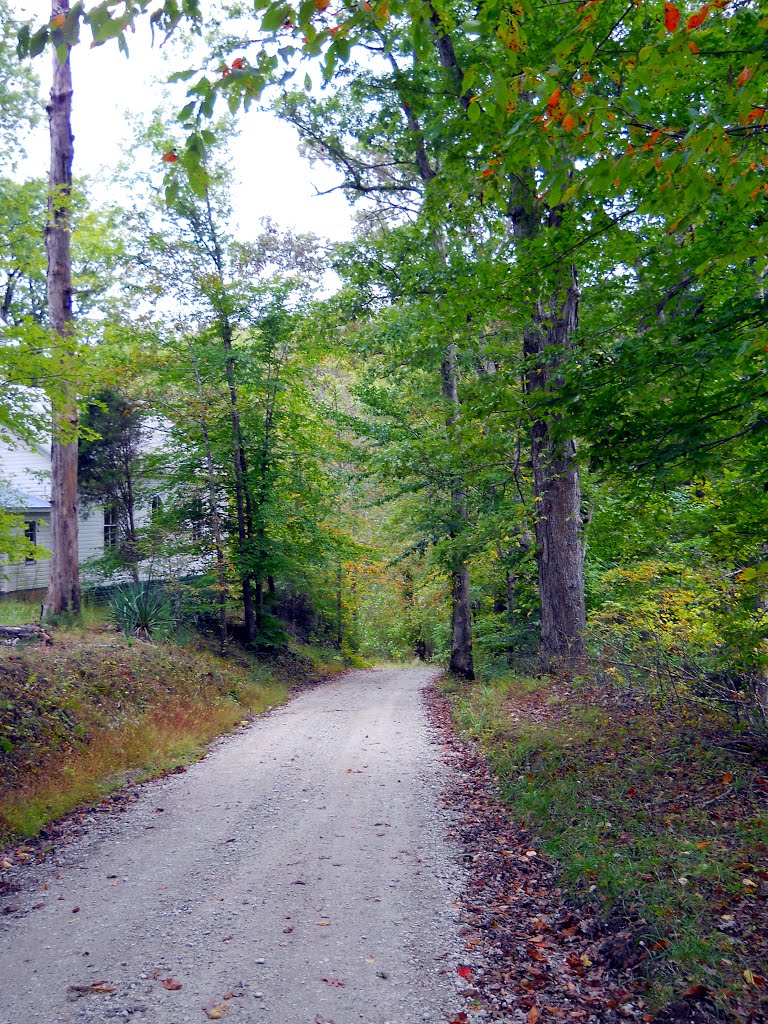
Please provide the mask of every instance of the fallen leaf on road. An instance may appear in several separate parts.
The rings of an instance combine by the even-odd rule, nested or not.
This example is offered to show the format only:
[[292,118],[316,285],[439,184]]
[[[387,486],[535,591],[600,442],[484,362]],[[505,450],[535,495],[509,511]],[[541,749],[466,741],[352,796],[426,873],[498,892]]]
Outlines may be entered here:
[[528,1024],[536,1024],[541,1016],[540,1011],[537,1006],[533,1006],[529,1011],[527,1018]]
[[317,926],[329,926],[332,922],[328,919],[322,919],[317,922],[316,921]]
[[182,989],[182,984],[175,978],[170,977],[162,980],[162,984],[164,988],[170,991],[176,991]]
[[106,981],[102,980],[84,985],[71,985],[67,986],[67,991],[73,992],[80,995],[91,994],[111,994],[117,990],[113,987],[109,986]]
[[335,987],[342,987],[346,986],[347,980],[330,977],[324,977],[322,980],[330,986]]
[[213,1005],[209,1007],[203,1008],[208,1018],[214,1020],[221,1019],[227,1012],[229,1008],[229,1004],[226,1002],[221,1002],[223,1003]]
[[468,981],[472,981],[472,969],[468,966],[462,965],[457,968],[458,975]]

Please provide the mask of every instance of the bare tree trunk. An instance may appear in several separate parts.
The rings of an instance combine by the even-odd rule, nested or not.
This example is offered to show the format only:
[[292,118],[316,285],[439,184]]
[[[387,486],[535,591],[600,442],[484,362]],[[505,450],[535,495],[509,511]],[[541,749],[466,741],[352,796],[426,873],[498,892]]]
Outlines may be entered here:
[[[200,418],[200,425],[204,442],[208,494],[211,522],[213,527],[216,556],[216,581],[219,612],[219,632],[220,652],[223,658],[228,653],[228,631],[227,610],[228,588],[226,578],[226,567],[220,514],[218,510],[215,466],[206,419]],[[206,401],[198,361],[190,344],[188,348],[194,369],[202,418],[206,407]]]
[[337,568],[336,593],[336,639],[338,648],[341,651],[343,644],[343,569],[342,564],[340,561]]
[[[235,498],[239,549],[241,561],[240,571],[242,588],[245,636],[247,642],[252,643],[257,636],[257,619],[255,609],[251,571],[248,565],[253,528],[252,502],[248,479],[246,453],[241,425],[233,350],[233,334],[232,325],[226,308],[222,306],[217,309],[219,317],[221,338],[225,354],[225,374],[230,400],[230,414],[232,429],[233,462],[235,478]],[[205,193],[206,202],[208,239],[213,248],[212,257],[222,289],[225,282],[225,263],[209,193]],[[260,593],[256,595],[260,626],[263,599]]]
[[[581,498],[575,441],[554,436],[558,419],[537,414],[531,423],[531,434],[535,500],[535,527],[541,614],[540,663],[545,672],[572,668],[584,657],[586,620],[584,591]],[[578,298],[575,271],[572,267],[563,295],[552,296],[548,308],[537,302],[535,321],[524,334],[524,353],[528,362],[526,374],[526,393],[534,397],[541,392],[556,390],[560,385],[560,368],[563,352],[569,348],[578,323]]]
[[[451,578],[452,612],[451,619],[451,651],[449,671],[470,680],[475,678],[472,645],[472,630],[469,570],[460,547],[452,555]],[[459,404],[455,344],[449,343],[441,368],[442,392],[449,411],[445,422],[450,434],[459,417]],[[454,521],[450,536],[455,539],[460,535],[467,520],[467,495],[463,480],[456,476],[451,491],[452,517]]]
[[[68,612],[79,614],[81,601],[79,577],[77,487],[78,448],[77,435],[78,416],[76,398],[68,381],[69,374],[67,344],[72,334],[72,295],[70,219],[73,149],[71,124],[72,86],[68,47],[65,60],[61,63],[57,50],[53,50],[53,79],[48,107],[51,153],[49,182],[48,221],[46,227],[48,316],[50,329],[62,339],[61,364],[65,383],[64,396],[52,410],[53,434],[51,453],[51,542],[50,581],[44,607],[45,615],[56,615]],[[69,12],[69,0],[53,0],[52,17]]]

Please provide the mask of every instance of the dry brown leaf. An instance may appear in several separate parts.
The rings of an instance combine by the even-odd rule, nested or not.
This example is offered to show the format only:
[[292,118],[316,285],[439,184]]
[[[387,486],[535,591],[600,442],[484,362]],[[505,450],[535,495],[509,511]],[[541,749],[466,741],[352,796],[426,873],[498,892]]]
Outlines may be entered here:
[[164,988],[170,991],[177,991],[182,988],[182,984],[176,979],[172,977],[170,977],[162,980],[162,984]]

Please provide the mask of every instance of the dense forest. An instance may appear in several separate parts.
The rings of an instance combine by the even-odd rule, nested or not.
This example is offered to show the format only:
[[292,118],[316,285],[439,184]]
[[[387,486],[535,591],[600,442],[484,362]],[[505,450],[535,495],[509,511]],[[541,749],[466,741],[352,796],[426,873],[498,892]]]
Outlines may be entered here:
[[[447,6],[427,0],[274,3],[206,12],[193,2],[73,4],[55,0],[49,22],[16,25],[5,8],[0,70],[5,175],[2,180],[2,431],[24,439],[54,429],[51,615],[79,610],[80,576],[92,587],[149,577],[162,585],[173,615],[193,615],[217,632],[224,651],[232,635],[257,646],[279,646],[290,627],[362,653],[437,659],[468,680],[482,661],[649,680],[710,700],[759,727],[765,720],[766,320],[766,17],[752,0],[716,0],[699,8],[602,0],[537,5],[522,1]],[[186,38],[188,55],[168,72],[188,93],[182,109],[157,110],[136,128],[130,162],[115,173],[114,204],[99,208],[78,176],[71,140],[71,75],[84,40],[128,50],[132,27],[147,18],[157,39]],[[252,104],[262,104],[296,128],[306,155],[332,165],[355,212],[355,240],[336,246],[268,221],[259,238],[240,238],[229,192],[234,132]],[[40,116],[36,71],[45,52],[53,57],[50,178],[21,179],[12,165],[25,129]],[[113,531],[103,558],[78,570],[72,516],[79,501],[108,507]],[[17,559],[25,543],[10,513],[2,513],[2,548]]]
[[[212,739],[344,667],[421,660],[401,673],[424,682],[432,740],[452,767],[468,881],[461,918],[467,1009],[487,1020],[633,1020],[663,1024],[766,1020],[768,793],[768,340],[765,279],[768,274],[768,15],[758,0],[483,0],[478,4],[424,0],[220,0],[53,0],[49,15],[26,22],[0,0],[0,448],[51,448],[50,586],[33,635],[51,646],[9,651],[0,679],[0,842],[24,840],[84,801],[99,800],[129,779],[183,768]],[[275,215],[244,231],[237,134],[258,110],[296,134],[304,159],[329,171],[352,211],[351,239],[333,243]],[[106,191],[81,172],[71,118],[83,102],[77,71],[89,46],[141,63],[143,30],[164,50],[168,91],[130,125],[131,139]],[[15,566],[42,556],[35,538],[0,471],[0,557]],[[89,560],[78,559],[78,525],[96,516],[104,546]],[[25,141],[49,128],[51,164],[30,169]],[[386,686],[357,676],[378,716]],[[25,845],[0,862],[9,871],[37,856]],[[362,785],[363,773],[344,763],[343,779]]]

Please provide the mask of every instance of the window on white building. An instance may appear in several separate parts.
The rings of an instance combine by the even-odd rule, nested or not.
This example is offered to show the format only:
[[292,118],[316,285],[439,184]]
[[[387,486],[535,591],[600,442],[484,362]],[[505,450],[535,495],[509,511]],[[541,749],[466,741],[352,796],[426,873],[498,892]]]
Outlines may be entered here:
[[118,525],[116,513],[114,507],[105,507],[104,512],[104,549],[115,547],[118,542]]
[[[36,520],[31,520],[29,521],[25,521],[24,527],[24,536],[33,546],[37,547],[37,533],[38,525]],[[35,563],[37,560],[34,554],[30,554],[25,557],[25,563]]]

